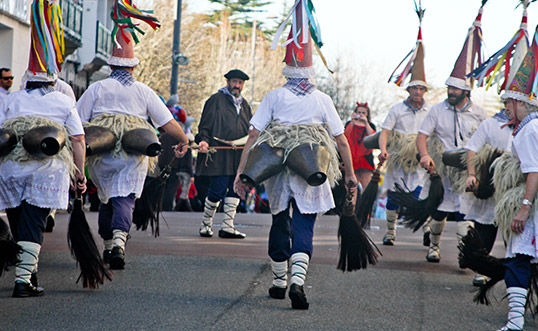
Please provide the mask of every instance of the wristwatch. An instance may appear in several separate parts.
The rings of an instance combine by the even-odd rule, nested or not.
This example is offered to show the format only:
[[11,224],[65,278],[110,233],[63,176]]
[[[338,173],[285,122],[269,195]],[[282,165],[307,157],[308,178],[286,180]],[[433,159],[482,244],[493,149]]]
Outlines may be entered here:
[[532,202],[530,200],[526,199],[525,198],[522,202],[522,205],[525,205],[530,207],[531,205],[532,207]]

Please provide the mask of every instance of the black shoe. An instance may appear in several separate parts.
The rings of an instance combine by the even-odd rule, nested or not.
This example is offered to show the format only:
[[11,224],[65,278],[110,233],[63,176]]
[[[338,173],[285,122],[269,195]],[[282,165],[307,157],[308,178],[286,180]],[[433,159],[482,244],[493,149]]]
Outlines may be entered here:
[[111,252],[110,264],[110,268],[116,270],[120,270],[124,269],[125,263],[125,256],[124,251],[121,247],[117,246],[113,248]]
[[383,239],[382,245],[383,243],[383,245],[392,246],[394,245],[394,239],[384,238]]
[[273,285],[270,289],[269,287],[269,295],[271,298],[278,299],[285,299],[285,296],[287,288],[278,287]]
[[37,273],[32,273],[31,276],[30,281],[31,285],[37,288],[39,288],[37,276]]
[[103,262],[106,264],[110,264],[112,254],[112,250],[106,250],[106,248],[103,252]]
[[15,285],[13,292],[12,297],[22,298],[23,297],[31,297],[40,296],[44,295],[44,289],[40,287],[36,287],[30,284],[16,282]]
[[243,239],[247,236],[245,234],[240,232],[236,230],[234,230],[233,234],[232,232],[228,232],[221,229],[220,228],[218,235],[220,238],[235,239]]
[[423,246],[428,247],[429,247],[431,242],[430,241],[430,232],[428,231],[426,232],[424,232],[423,237]]
[[306,296],[304,292],[303,286],[300,286],[295,283],[291,285],[289,293],[289,297],[291,300],[292,308],[294,309],[298,309],[305,310],[309,308],[309,304],[307,301]]
[[52,215],[48,215],[46,219],[46,224],[44,233],[45,232],[53,232],[53,228],[55,225],[55,220],[53,216]]

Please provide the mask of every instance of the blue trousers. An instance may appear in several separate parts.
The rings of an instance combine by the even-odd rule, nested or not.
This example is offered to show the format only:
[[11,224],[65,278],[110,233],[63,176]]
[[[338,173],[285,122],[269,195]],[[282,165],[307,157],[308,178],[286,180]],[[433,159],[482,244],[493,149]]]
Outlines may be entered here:
[[[400,208],[399,204],[390,198],[390,193],[387,198],[386,209],[387,210],[392,210],[390,211],[397,210]],[[413,192],[412,192],[414,197],[417,199],[419,198],[422,188],[422,186],[417,186]]]
[[239,196],[234,192],[233,185],[235,179],[235,175],[229,175],[227,176],[211,176],[211,181],[208,189],[208,193],[207,198],[212,202],[217,202],[222,200],[226,197],[230,197],[239,198]]
[[128,233],[132,224],[132,220],[135,203],[135,194],[131,194],[126,197],[116,197],[110,198],[107,204],[100,204],[98,217],[99,233],[103,240],[108,240],[113,238],[113,229],[117,229]]
[[46,218],[50,210],[49,208],[43,208],[31,205],[24,201],[22,201],[21,205],[15,208],[6,209],[5,211],[7,215],[13,238],[17,241],[26,241],[36,243],[41,245],[43,241],[43,234],[46,224]]
[[507,288],[512,287],[517,287],[527,289],[529,288],[529,282],[531,274],[531,262],[532,257],[526,255],[516,254],[516,258],[508,258],[504,264],[505,268],[505,283]]
[[299,210],[293,198],[291,201],[293,211],[291,219],[289,207],[285,210],[275,215],[272,215],[272,225],[270,230],[268,254],[274,262],[282,262],[287,260],[295,253],[307,253],[311,258],[313,249],[313,238],[314,226],[317,214],[302,214]]

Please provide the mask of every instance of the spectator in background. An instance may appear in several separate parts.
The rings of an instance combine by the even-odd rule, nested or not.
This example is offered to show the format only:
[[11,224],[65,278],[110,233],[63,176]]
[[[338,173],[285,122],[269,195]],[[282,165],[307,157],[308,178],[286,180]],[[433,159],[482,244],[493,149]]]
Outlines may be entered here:
[[14,78],[10,69],[8,68],[0,68],[0,73],[1,77],[0,82],[0,102],[1,102],[3,98],[9,94],[9,90],[13,84],[13,80]]
[[373,159],[372,150],[365,148],[363,142],[364,138],[375,133],[376,129],[375,125],[371,121],[371,117],[368,103],[357,103],[357,106],[352,115],[352,119],[345,125],[345,135],[349,143],[351,151],[354,171],[356,176],[360,183],[363,189],[367,186],[370,181],[373,171],[375,168]]

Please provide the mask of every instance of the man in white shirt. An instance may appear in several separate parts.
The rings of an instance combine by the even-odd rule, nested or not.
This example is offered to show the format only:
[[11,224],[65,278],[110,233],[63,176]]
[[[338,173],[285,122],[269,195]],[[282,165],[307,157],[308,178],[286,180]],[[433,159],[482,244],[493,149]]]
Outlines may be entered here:
[[[179,125],[165,105],[150,87],[133,79],[132,73],[139,60],[134,57],[133,40],[128,43],[123,39],[119,37],[121,48],[115,48],[109,61],[112,71],[110,78],[91,84],[77,103],[78,112],[83,123],[88,122],[100,123],[122,128],[121,133],[129,127],[152,128],[146,120],[150,117],[154,126],[161,127],[180,142],[175,149],[176,157],[182,157],[187,151],[188,139]],[[99,233],[104,241],[105,249],[103,255],[105,262],[110,264],[111,269],[124,269],[125,263],[125,245],[130,228],[132,224],[135,199],[141,195],[148,168],[148,157],[130,154],[121,151],[119,155],[110,153],[88,160],[88,169],[92,179],[97,188],[101,204],[99,208]],[[122,124],[113,119],[111,124],[106,118],[120,118],[115,116],[120,116],[126,120]]]

